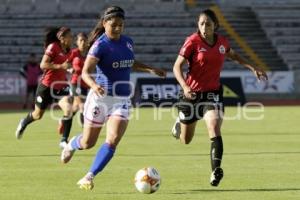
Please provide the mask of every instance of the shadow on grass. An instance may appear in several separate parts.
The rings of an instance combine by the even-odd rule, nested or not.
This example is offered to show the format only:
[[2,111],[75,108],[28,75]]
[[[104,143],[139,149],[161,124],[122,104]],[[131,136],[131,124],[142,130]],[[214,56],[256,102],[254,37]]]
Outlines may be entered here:
[[226,193],[235,192],[239,193],[246,192],[244,193],[251,192],[281,192],[296,191],[300,191],[300,188],[246,188],[244,189],[201,189],[185,190],[173,192],[169,192],[168,194],[181,195],[191,194],[206,193]]
[[[121,157],[183,157],[190,156],[194,157],[205,156],[209,156],[209,154],[165,154],[121,154],[121,153],[116,156]],[[223,155],[229,155],[233,156],[242,155],[275,155],[282,154],[280,155],[289,154],[300,154],[300,152],[296,151],[294,152],[251,152],[231,153],[226,153]],[[6,158],[12,157],[10,158],[19,157],[51,157],[60,156],[60,154],[46,154],[34,155],[30,154],[26,155],[21,155],[15,154],[9,155],[5,154],[7,155],[0,155],[0,157],[8,157]],[[83,157],[90,156],[95,156],[95,154],[81,154],[83,155],[77,154],[76,157],[78,157],[85,156]]]
[[300,188],[247,188],[243,189],[203,189],[187,190],[190,192],[276,192],[293,191],[300,191]]

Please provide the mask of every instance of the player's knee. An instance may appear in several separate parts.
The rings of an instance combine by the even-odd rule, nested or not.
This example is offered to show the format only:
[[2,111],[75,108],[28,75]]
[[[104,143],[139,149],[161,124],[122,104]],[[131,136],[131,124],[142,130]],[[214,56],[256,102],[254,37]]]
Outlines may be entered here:
[[35,113],[32,113],[33,119],[35,120],[39,120],[43,117],[43,113],[39,112]]

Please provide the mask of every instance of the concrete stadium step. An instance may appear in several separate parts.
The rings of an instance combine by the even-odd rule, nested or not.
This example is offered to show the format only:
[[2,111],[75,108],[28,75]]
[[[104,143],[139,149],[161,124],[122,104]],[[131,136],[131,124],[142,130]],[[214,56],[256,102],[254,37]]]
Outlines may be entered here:
[[[241,37],[245,39],[248,44],[266,64],[272,69],[276,69],[280,66],[283,71],[287,69],[286,65],[275,48],[270,40],[263,30],[262,31],[261,25],[252,9],[249,7],[242,8],[232,7],[222,7],[222,11],[226,18],[237,32],[238,32]],[[245,23],[243,25],[238,23],[234,23],[234,18],[243,19],[247,19],[253,22],[249,24]],[[257,34],[251,34],[254,30]]]

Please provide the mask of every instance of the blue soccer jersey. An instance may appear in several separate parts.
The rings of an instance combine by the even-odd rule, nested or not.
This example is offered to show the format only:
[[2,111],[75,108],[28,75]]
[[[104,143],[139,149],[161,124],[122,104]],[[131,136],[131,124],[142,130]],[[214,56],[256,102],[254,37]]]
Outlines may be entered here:
[[106,34],[102,34],[94,43],[90,49],[88,55],[99,59],[96,68],[96,83],[100,85],[106,89],[108,95],[115,96],[129,96],[131,91],[130,82],[130,72],[134,62],[133,41],[129,37],[122,35],[118,41],[112,40],[107,37]]

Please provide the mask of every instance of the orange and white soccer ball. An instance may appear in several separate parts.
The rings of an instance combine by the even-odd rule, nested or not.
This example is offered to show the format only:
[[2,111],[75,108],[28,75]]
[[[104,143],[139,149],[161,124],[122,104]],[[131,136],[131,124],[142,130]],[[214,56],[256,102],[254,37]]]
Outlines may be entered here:
[[142,193],[149,194],[156,192],[159,188],[161,183],[161,178],[158,172],[155,168],[151,167],[146,167],[142,169],[138,170],[135,176],[135,186],[138,191]]

